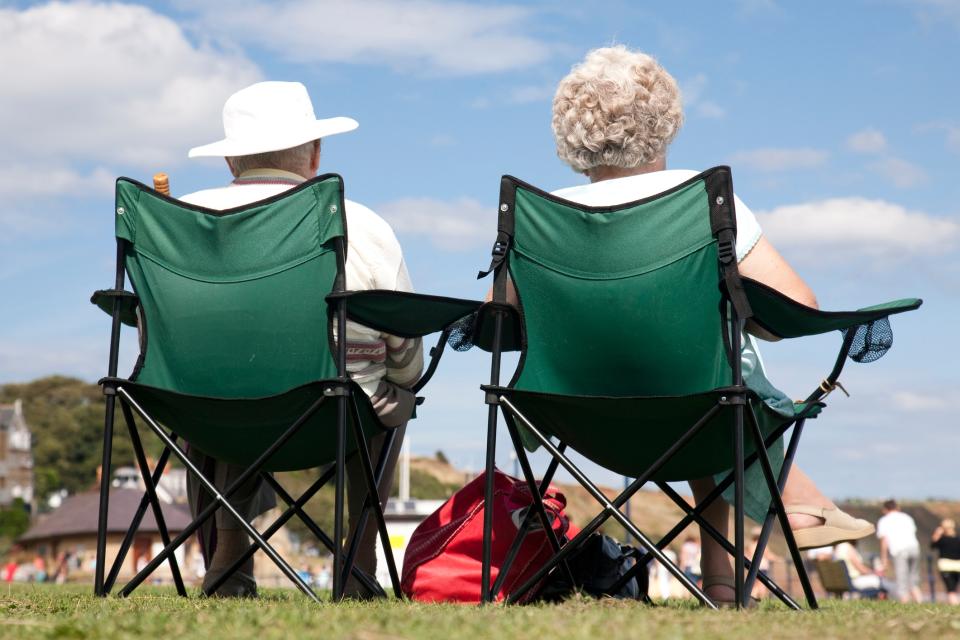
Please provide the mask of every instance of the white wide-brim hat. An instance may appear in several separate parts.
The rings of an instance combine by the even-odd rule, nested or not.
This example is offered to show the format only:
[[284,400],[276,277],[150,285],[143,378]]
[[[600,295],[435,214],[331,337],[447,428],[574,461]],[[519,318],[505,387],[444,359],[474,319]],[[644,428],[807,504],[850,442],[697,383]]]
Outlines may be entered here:
[[187,157],[223,157],[242,156],[286,149],[328,136],[355,130],[358,126],[357,121],[348,117],[316,118],[311,100],[304,85],[298,82],[285,82],[269,81],[254,84],[231,95],[222,109],[225,139],[190,149]]

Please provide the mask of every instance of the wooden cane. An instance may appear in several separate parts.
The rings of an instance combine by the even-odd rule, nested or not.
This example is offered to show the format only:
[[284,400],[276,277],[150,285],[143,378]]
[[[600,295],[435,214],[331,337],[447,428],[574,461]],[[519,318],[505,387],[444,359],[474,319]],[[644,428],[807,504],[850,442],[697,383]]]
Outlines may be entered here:
[[161,194],[168,196],[170,195],[169,182],[167,174],[161,172],[154,175],[153,178],[154,189]]

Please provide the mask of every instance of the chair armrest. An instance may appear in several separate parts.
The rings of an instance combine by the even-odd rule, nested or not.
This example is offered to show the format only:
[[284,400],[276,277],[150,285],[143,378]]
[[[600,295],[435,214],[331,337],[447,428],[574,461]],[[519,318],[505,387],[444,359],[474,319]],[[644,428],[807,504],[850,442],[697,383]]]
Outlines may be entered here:
[[489,352],[493,350],[496,311],[503,312],[503,317],[501,333],[501,351],[520,351],[522,346],[521,327],[521,320],[519,312],[515,306],[506,304],[494,302],[487,302],[478,311],[472,332],[470,336],[470,342],[481,349]]
[[90,302],[112,317],[115,300],[120,308],[120,319],[122,323],[133,327],[137,326],[136,308],[139,303],[139,298],[135,293],[127,291],[111,289],[112,290],[96,290],[90,300]]
[[346,302],[347,315],[350,319],[368,327],[403,338],[416,338],[441,331],[458,320],[475,312],[481,307],[482,303],[478,301],[387,290],[362,290],[330,293],[326,299],[331,305],[341,300]]
[[797,302],[764,284],[749,278],[741,278],[753,313],[751,320],[775,336],[782,338],[792,338],[826,333],[835,330],[844,330],[868,324],[892,315],[914,310],[921,306],[922,300],[915,298],[902,299],[851,311],[830,312],[817,310]]

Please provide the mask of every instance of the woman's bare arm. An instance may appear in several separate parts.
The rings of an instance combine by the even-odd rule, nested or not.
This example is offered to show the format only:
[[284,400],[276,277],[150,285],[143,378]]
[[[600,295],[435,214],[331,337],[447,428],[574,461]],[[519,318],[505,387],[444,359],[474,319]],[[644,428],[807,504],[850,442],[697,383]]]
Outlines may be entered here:
[[[738,266],[740,274],[767,285],[799,303],[815,309],[819,308],[816,297],[812,290],[765,237],[761,236],[756,244]],[[746,327],[748,332],[764,340],[775,341],[780,339],[748,320]]]
[[755,246],[739,264],[739,271],[741,275],[763,283],[796,301],[809,307],[818,309],[818,302],[812,290],[765,237],[761,236]]

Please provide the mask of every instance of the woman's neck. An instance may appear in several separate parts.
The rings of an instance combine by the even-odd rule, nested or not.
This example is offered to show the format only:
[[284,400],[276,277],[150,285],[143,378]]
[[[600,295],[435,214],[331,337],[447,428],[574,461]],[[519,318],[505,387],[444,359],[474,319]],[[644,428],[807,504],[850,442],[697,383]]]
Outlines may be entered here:
[[658,171],[663,171],[666,167],[665,158],[660,158],[650,163],[636,167],[630,168],[626,168],[614,166],[600,166],[589,169],[586,174],[592,183],[606,180],[633,176]]

